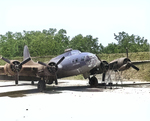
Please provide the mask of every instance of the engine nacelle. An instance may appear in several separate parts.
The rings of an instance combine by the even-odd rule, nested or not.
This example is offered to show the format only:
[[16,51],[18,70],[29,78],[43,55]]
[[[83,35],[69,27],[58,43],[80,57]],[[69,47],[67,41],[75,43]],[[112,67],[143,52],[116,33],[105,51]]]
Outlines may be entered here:
[[52,62],[51,61],[48,65],[49,65],[49,67],[47,67],[48,71],[53,74],[57,72],[58,68],[58,65],[56,63]]
[[109,66],[109,65],[107,61],[103,61],[103,59],[100,64],[100,68],[102,69],[102,73],[106,72],[107,70],[108,72]]
[[91,75],[96,74],[101,74],[107,72],[109,68],[109,65],[107,61],[101,61],[99,66],[97,67],[96,67],[90,71]]
[[[11,64],[7,63],[5,64],[4,69],[5,74],[13,76],[18,72],[20,72],[22,70],[22,66],[17,66],[21,63],[17,60],[11,60],[11,62],[10,60]],[[16,71],[16,69],[17,69],[17,70]]]
[[117,64],[119,68],[123,65],[129,63],[127,62],[131,62],[130,59],[126,58],[120,58],[119,57],[118,62]]
[[[119,69],[121,67],[129,62],[131,62],[130,59],[126,58],[121,58],[117,59],[111,62],[110,62],[109,66],[110,64],[110,69],[112,70],[116,70],[115,71]],[[125,69],[125,70],[129,68],[128,65]]]
[[46,66],[39,66],[38,69],[38,76],[42,77],[55,76],[56,71],[57,73],[58,68],[57,64],[53,62],[51,62]]

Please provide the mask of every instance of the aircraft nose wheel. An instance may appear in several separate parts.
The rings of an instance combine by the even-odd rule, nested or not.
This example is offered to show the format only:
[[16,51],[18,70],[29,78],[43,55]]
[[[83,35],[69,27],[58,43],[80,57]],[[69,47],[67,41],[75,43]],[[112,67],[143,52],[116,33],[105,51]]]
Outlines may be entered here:
[[39,91],[42,92],[45,90],[46,86],[46,84],[44,80],[41,80],[39,81],[37,86]]

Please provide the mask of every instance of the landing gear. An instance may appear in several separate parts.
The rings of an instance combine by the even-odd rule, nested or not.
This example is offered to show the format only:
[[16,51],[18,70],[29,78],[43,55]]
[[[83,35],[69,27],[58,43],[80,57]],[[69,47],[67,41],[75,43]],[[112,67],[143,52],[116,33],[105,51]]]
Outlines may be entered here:
[[31,81],[31,85],[34,85],[34,81]]
[[98,81],[96,77],[94,76],[91,78],[89,78],[89,83],[91,87],[97,87],[98,85]]
[[109,85],[111,90],[112,88],[113,83],[111,82],[109,82],[108,85],[108,87]]
[[38,83],[37,87],[40,92],[43,92],[45,90],[46,86],[45,80],[40,80]]

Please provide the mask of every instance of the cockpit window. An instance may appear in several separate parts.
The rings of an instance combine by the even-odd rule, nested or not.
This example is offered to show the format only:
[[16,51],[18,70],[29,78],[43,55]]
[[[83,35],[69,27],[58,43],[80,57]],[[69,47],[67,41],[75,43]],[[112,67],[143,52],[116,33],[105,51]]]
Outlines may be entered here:
[[71,55],[76,54],[82,53],[78,50],[72,50],[71,53]]
[[77,62],[78,62],[78,58],[74,61]]
[[81,52],[78,50],[71,50],[73,51],[69,51],[62,54],[56,57],[55,59],[63,57],[65,57],[76,54],[80,54]]

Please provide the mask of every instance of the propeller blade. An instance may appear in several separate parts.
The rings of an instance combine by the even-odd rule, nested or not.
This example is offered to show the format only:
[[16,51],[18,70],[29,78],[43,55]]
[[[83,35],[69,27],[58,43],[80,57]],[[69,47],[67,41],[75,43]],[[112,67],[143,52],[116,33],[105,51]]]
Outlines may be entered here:
[[105,77],[106,73],[103,73],[102,77],[102,81],[105,81]]
[[131,67],[138,71],[139,71],[139,68],[132,64],[131,63]]
[[1,57],[1,59],[10,64],[10,61],[7,59],[3,57]]
[[26,63],[32,59],[30,57],[28,58],[19,64],[19,66],[21,66],[25,64]]
[[44,66],[46,66],[48,65],[42,62],[38,61],[38,64],[40,64]]
[[65,59],[64,55],[57,63],[56,65],[58,65]]

